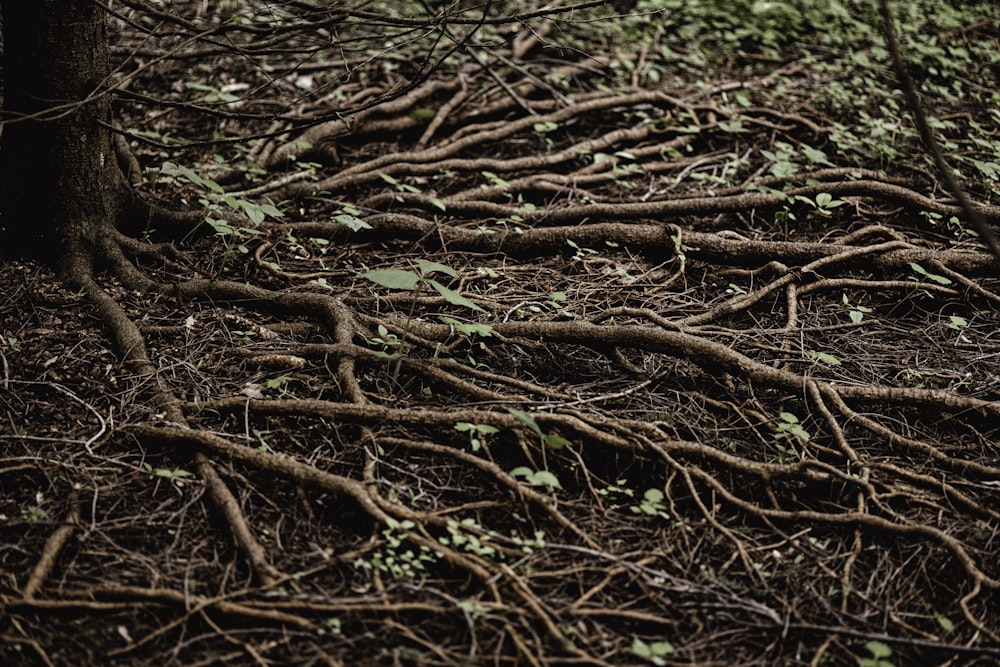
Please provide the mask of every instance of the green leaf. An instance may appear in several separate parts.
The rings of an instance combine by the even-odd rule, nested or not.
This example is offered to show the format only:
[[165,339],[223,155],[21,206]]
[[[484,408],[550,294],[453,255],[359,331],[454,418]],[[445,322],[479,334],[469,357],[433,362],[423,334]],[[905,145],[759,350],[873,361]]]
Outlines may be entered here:
[[247,205],[243,207],[245,212],[255,226],[260,225],[266,217],[263,211],[258,207],[251,205]]
[[944,631],[946,633],[950,633],[954,631],[955,627],[953,622],[949,618],[939,613],[935,614],[935,618],[938,623]]
[[802,145],[801,148],[802,152],[811,163],[818,164],[824,164],[828,166],[833,166],[824,152],[807,145]]
[[548,471],[536,471],[531,477],[529,482],[533,485],[547,485],[554,488],[562,489],[561,485],[556,476],[552,473]]
[[651,647],[640,639],[635,638],[631,648],[634,654],[640,657],[651,657],[653,653]]
[[545,436],[535,420],[526,412],[515,408],[507,407],[506,410],[533,431],[541,438]]
[[360,274],[359,277],[391,289],[411,290],[416,287],[420,280],[419,276],[410,271],[398,269],[378,269]]
[[492,336],[492,328],[489,324],[466,323],[447,316],[439,316],[439,320],[444,323],[454,327],[456,331],[465,336],[470,337],[474,336],[487,337]]
[[669,642],[655,642],[650,645],[653,654],[661,656],[671,654],[674,652],[674,646]]
[[444,298],[451,304],[466,307],[479,312],[486,312],[485,310],[470,300],[456,292],[442,285],[436,281],[431,279],[426,281]]
[[889,657],[893,654],[891,649],[887,644],[874,640],[865,644],[865,648],[871,653],[874,658],[884,658]]
[[932,281],[942,285],[949,285],[953,283],[949,278],[931,273],[918,264],[910,262],[909,265],[914,272]]
[[288,382],[293,380],[294,378],[287,376],[282,375],[276,378],[270,379],[265,382],[265,386],[272,389],[279,388]]
[[645,491],[643,497],[644,501],[653,504],[661,503],[664,498],[664,492],[658,489],[650,488]]
[[941,285],[948,285],[952,284],[952,280],[946,277],[935,274],[928,273],[926,276],[928,279]]
[[358,231],[364,229],[372,229],[373,227],[363,220],[354,215],[343,213],[334,216],[334,220],[338,223],[346,226],[353,231]]
[[428,260],[422,259],[417,259],[416,262],[420,269],[420,276],[426,276],[434,272],[439,272],[457,278],[458,274],[454,269],[446,265]]
[[571,444],[571,442],[561,436],[553,434],[547,434],[543,436],[543,443],[550,449],[557,450]]
[[260,210],[268,216],[277,218],[284,217],[284,213],[271,204],[261,204],[259,206]]
[[822,363],[834,366],[841,365],[841,361],[836,357],[830,354],[823,352],[810,351],[809,356],[813,359]]

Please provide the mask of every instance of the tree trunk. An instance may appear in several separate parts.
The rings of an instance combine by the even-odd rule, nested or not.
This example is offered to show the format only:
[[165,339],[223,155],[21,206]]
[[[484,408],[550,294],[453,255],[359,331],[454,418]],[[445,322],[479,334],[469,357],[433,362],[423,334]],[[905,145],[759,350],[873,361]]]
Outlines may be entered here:
[[76,264],[73,256],[91,252],[100,237],[116,224],[126,200],[124,182],[114,154],[110,124],[111,114],[109,97],[106,93],[110,75],[109,46],[105,13],[91,0],[0,0],[3,30],[3,125],[0,140],[0,247],[9,255],[31,255],[64,267]]

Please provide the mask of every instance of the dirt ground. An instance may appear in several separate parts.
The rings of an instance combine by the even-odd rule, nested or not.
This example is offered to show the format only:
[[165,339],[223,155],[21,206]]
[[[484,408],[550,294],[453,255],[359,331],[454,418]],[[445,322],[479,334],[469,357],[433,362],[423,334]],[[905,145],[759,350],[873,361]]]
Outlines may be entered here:
[[[131,138],[139,191],[177,210],[202,211],[207,220],[192,231],[157,217],[121,231],[122,259],[100,275],[105,302],[66,289],[47,267],[23,260],[0,265],[0,659],[6,665],[957,665],[990,665],[1000,660],[998,533],[1000,522],[1000,288],[997,269],[939,183],[912,131],[889,140],[895,158],[863,161],[834,140],[859,119],[817,101],[837,75],[802,62],[732,63],[709,78],[666,66],[657,79],[615,71],[610,52],[655,62],[654,54],[596,42],[589,56],[553,47],[538,21],[480,52],[487,69],[462,51],[402,96],[350,118],[274,135],[295,123],[261,117],[272,108],[315,116],[344,103],[362,107],[402,84],[415,62],[351,60],[353,76],[319,93],[328,52],[295,67],[272,64],[268,88],[239,60],[128,62],[131,89],[235,113],[231,118],[127,96],[117,102],[123,128],[148,134]],[[957,124],[948,136],[996,136],[990,109],[969,101],[936,112]],[[989,220],[1000,221],[995,192],[971,188]],[[143,35],[117,33],[116,49],[141,53]],[[246,143],[180,143],[260,134]],[[996,41],[995,28],[981,26],[973,38]]]

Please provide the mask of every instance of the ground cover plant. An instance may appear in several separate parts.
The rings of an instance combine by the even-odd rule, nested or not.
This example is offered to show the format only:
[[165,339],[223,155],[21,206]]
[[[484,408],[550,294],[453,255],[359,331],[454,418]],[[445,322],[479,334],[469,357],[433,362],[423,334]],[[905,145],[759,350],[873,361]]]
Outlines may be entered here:
[[[660,0],[602,3],[321,3],[245,1],[95,4],[108,26],[111,72],[98,88],[114,116],[115,174],[129,198],[109,227],[48,264],[11,252],[0,267],[0,656],[5,664],[648,665],[988,665],[1000,657],[997,558],[1000,414],[998,267],[921,142],[897,80],[877,9],[865,2],[805,0],[787,3]],[[992,4],[918,1],[893,8],[910,70],[948,163],[988,224],[1000,222],[1000,17]]]

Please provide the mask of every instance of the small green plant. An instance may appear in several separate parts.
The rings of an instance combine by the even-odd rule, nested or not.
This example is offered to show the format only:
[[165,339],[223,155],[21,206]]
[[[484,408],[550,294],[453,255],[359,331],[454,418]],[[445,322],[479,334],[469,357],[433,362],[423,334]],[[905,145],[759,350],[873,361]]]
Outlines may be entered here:
[[266,380],[264,384],[266,388],[273,389],[282,389],[287,384],[295,380],[295,378],[285,375],[284,375]]
[[425,259],[417,259],[418,272],[400,269],[377,269],[360,274],[359,277],[388,288],[393,289],[414,291],[415,300],[423,285],[429,285],[451,304],[464,307],[481,312],[486,312],[483,308],[456,292],[446,287],[436,280],[428,276],[434,273],[442,273],[457,279],[458,274],[455,270],[445,265]]
[[831,194],[823,192],[816,195],[815,200],[800,196],[795,198],[813,207],[818,214],[825,217],[831,216],[834,209],[848,203],[842,200],[834,199]]
[[[372,229],[372,226],[359,217],[362,215],[361,210],[349,204],[342,205],[339,213],[333,216],[333,220],[339,224],[343,225],[356,232],[365,229]],[[314,241],[319,241],[319,239],[314,239]]]
[[542,141],[547,148],[551,148],[554,144],[553,140],[547,136],[549,133],[553,132],[559,128],[557,123],[550,121],[536,123],[532,126],[535,133]]
[[637,499],[635,491],[625,485],[627,480],[621,479],[614,484],[597,490],[598,494],[609,500],[611,509],[626,507],[634,514],[661,518],[669,521],[670,516],[664,503],[665,495],[662,490],[654,488],[645,489],[641,498]]
[[370,558],[360,558],[353,563],[356,568],[367,570],[375,570],[389,575],[395,580],[421,581],[426,577],[428,565],[439,560],[441,555],[423,544],[412,548],[409,542],[408,533],[415,527],[415,523],[409,520],[399,521],[389,516],[386,521],[386,528],[380,532],[385,544],[373,553]]
[[673,654],[675,650],[673,645],[669,642],[663,641],[648,643],[635,636],[630,650],[637,656],[643,658],[660,667],[667,664],[663,657]]
[[37,505],[29,505],[23,512],[23,516],[24,520],[30,523],[36,523],[49,520],[49,513],[43,508]]
[[457,422],[455,425],[455,430],[469,434],[470,446],[473,452],[478,452],[482,447],[486,438],[482,437],[500,432],[499,429],[491,425],[485,424],[477,424],[466,422]]
[[531,415],[524,411],[515,408],[507,407],[506,410],[533,431],[540,438],[542,443],[546,448],[555,450],[560,449],[570,444],[570,441],[561,436],[554,434],[545,434]]
[[811,436],[801,425],[797,416],[788,412],[781,412],[779,415],[779,423],[774,434],[774,439],[791,441],[796,440],[804,442],[808,442]]
[[819,363],[833,366],[837,366],[841,365],[841,361],[835,356],[825,352],[811,350],[807,352],[809,358],[814,364]]
[[887,659],[892,656],[893,651],[890,647],[882,642],[873,640],[866,643],[865,648],[872,656],[865,658],[860,658],[858,662],[858,667],[895,667],[894,663]]
[[518,477],[522,478],[529,484],[535,486],[541,486],[543,485],[558,489],[563,489],[557,477],[551,472],[544,470],[536,471],[529,467],[525,466],[520,466],[511,470],[509,474],[513,477]]
[[[383,325],[379,324],[377,328],[378,336],[372,338],[366,339],[369,344],[382,347],[377,353],[388,358],[395,359],[403,355],[398,349],[402,347],[402,342],[399,337],[392,333]],[[389,350],[395,350],[390,353]]]
[[965,318],[957,315],[950,315],[946,324],[947,327],[956,331],[959,332],[959,340],[966,343],[972,343],[965,334],[964,332],[969,325],[969,321]]
[[188,480],[188,478],[194,477],[193,473],[179,468],[172,469],[166,468],[155,468],[147,462],[142,464],[148,474],[155,478],[159,478],[168,480],[178,494],[182,494],[182,488]]
[[[411,290],[413,294],[402,336],[398,345],[400,357],[405,351],[405,340],[414,316],[419,295],[424,285],[429,285],[449,303],[481,312],[485,310],[467,298],[445,286],[430,276],[435,273],[442,273],[454,278],[459,277],[455,270],[445,265],[425,259],[416,259],[417,271],[390,268],[373,270],[362,273],[359,277],[381,286],[398,290]],[[379,344],[396,347],[394,343],[389,343],[388,339],[382,337]]]
[[544,533],[540,531],[535,532],[533,538],[525,538],[515,535],[504,537],[491,530],[485,530],[475,519],[467,518],[458,522],[449,520],[446,525],[448,535],[439,537],[438,541],[442,544],[498,562],[508,559],[508,555],[504,550],[497,547],[498,542],[504,542],[516,546],[521,553],[530,554],[545,547]]
[[504,191],[509,190],[510,186],[508,182],[494,173],[489,171],[482,171],[481,174],[487,180],[488,184],[483,184],[479,187],[483,189],[487,189],[491,187],[497,187]]
[[572,258],[572,262],[577,262],[582,261],[586,256],[598,254],[598,251],[594,249],[582,247],[572,240],[567,238],[566,244],[575,251]]
[[943,286],[951,285],[953,281],[946,277],[931,273],[919,264],[910,261],[909,266],[919,277],[917,280],[928,280]]
[[[407,193],[418,194],[422,192],[419,188],[401,182],[389,174],[383,173],[379,173],[379,177],[385,182],[394,188],[396,192],[402,194]],[[401,201],[401,197],[397,194],[397,200]]]
[[[214,229],[215,234],[223,239],[227,256],[235,250],[243,254],[250,252],[245,241],[261,232],[256,228],[268,217],[281,218],[284,214],[271,203],[258,204],[229,194],[216,182],[199,174],[190,168],[169,161],[163,163],[159,169],[153,171],[151,175],[154,185],[161,181],[169,183],[187,183],[201,189],[201,195],[198,200],[205,212],[204,222]],[[230,221],[235,214],[245,216],[251,225],[240,225]]]
[[0,338],[0,349],[5,349],[13,351],[18,351],[20,348],[20,342],[17,337],[10,335],[5,335]]
[[450,537],[442,537],[438,540],[445,545],[449,545],[481,557],[492,559],[502,558],[503,553],[490,543],[494,536],[483,530],[474,519],[465,519],[460,523],[453,521],[448,521],[446,525]]
[[805,443],[809,441],[811,436],[802,426],[797,416],[787,412],[780,412],[779,421],[772,436],[775,440],[774,447],[780,453],[774,458],[780,463],[788,459],[797,459],[799,455],[795,447],[795,443]]
[[851,321],[856,324],[860,324],[863,320],[866,313],[872,313],[872,309],[867,307],[851,304],[846,293],[842,294],[842,302],[848,310],[848,314]]
[[935,619],[946,635],[953,632],[955,628],[954,622],[947,617],[940,613],[935,613]]
[[448,316],[438,316],[440,321],[454,328],[456,332],[467,340],[469,345],[472,350],[466,357],[466,361],[474,368],[488,368],[487,364],[479,363],[471,352],[477,349],[484,352],[488,349],[484,339],[493,336],[493,331],[490,325],[484,324],[464,322]]
[[630,509],[633,513],[659,517],[665,519],[669,519],[664,502],[665,494],[659,489],[651,488],[646,490],[637,505],[630,506]]

